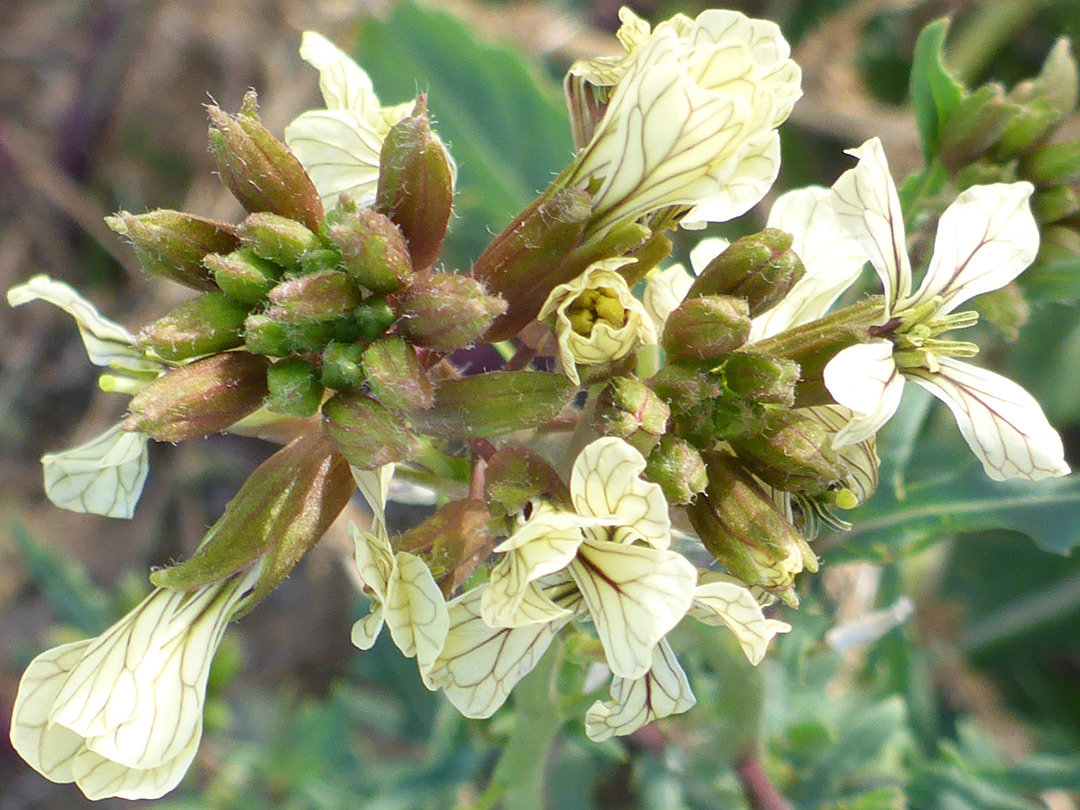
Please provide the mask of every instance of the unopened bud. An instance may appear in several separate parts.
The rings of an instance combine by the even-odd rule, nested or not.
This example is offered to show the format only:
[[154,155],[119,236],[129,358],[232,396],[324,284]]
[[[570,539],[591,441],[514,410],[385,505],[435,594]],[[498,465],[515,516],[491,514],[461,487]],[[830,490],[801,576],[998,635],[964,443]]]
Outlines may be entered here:
[[209,138],[222,180],[248,212],[270,212],[301,222],[314,232],[323,218],[323,208],[318,192],[297,158],[259,120],[255,92],[248,91],[237,116],[230,116],[213,104],[207,108],[210,121]]
[[464,439],[496,436],[536,426],[555,417],[576,393],[577,387],[561,374],[527,371],[493,372],[444,381],[436,388],[434,405],[431,409],[414,414],[412,420],[420,431],[441,437]]
[[501,516],[520,514],[528,501],[538,498],[571,509],[571,498],[569,490],[554,468],[539,454],[521,445],[511,445],[498,450],[488,461],[485,477],[485,494],[492,507]]
[[1061,143],[1056,143],[1044,146],[1022,158],[1019,165],[1019,174],[1037,185],[1074,185],[1080,183],[1080,139]]
[[190,560],[152,573],[151,580],[155,586],[180,590],[189,590],[217,581],[261,560],[261,574],[245,610],[249,609],[272,591],[322,536],[348,502],[356,488],[346,460],[319,434],[307,434],[294,440],[260,465],[229,503]]
[[748,585],[760,585],[773,591],[786,603],[793,606],[799,602],[793,591],[794,577],[804,569],[817,571],[817,560],[805,539],[775,504],[771,495],[763,489],[735,458],[723,453],[709,453],[706,457],[708,476],[708,490],[687,507],[687,514],[705,548],[734,575]]
[[800,366],[792,360],[750,351],[738,351],[728,356],[723,365],[724,381],[728,389],[737,395],[757,402],[790,406],[794,403],[795,388],[800,376]]
[[300,358],[288,358],[272,364],[267,372],[268,396],[265,406],[268,411],[303,418],[310,417],[317,412],[322,401],[324,391],[317,368],[311,363]]
[[1049,53],[1038,75],[1024,87],[1024,99],[1040,99],[1063,120],[1076,110],[1080,85],[1080,69],[1072,52],[1071,41],[1068,37],[1060,37]]
[[250,353],[274,357],[284,357],[294,353],[306,353],[319,351],[334,338],[334,322],[329,321],[305,323],[295,323],[279,321],[267,314],[252,314],[244,321],[244,345]]
[[412,264],[407,243],[400,229],[387,217],[370,208],[358,209],[348,204],[343,210],[339,205],[339,215],[327,229],[328,236],[340,249],[345,271],[355,282],[376,293],[385,294],[396,292],[406,284],[412,271]]
[[215,280],[222,291],[238,301],[250,304],[262,303],[268,293],[278,282],[283,272],[282,267],[257,255],[249,249],[243,248],[226,254],[209,254],[204,259],[205,266],[213,272]]
[[413,346],[399,337],[383,337],[372,343],[363,353],[363,366],[372,394],[383,404],[390,408],[405,411],[418,411],[430,408],[433,403],[433,391],[431,382],[421,364]]
[[221,292],[208,292],[180,305],[164,316],[144,327],[136,337],[136,346],[151,350],[164,359],[170,361],[181,361],[207,354],[212,354],[241,346],[244,342],[242,330],[249,309]]
[[1014,108],[1003,130],[992,151],[993,157],[1000,162],[1009,161],[1047,139],[1060,121],[1059,114],[1046,102],[1040,99],[1033,99]]
[[649,382],[654,391],[670,404],[673,411],[678,412],[685,411],[695,406],[721,396],[723,390],[718,380],[693,364],[672,362],[665,364]]
[[1016,111],[1016,105],[1006,100],[1004,88],[999,84],[993,83],[982,86],[968,95],[960,102],[942,127],[939,152],[942,163],[950,172],[955,172],[986,152],[1001,136],[1009,119]]
[[292,219],[268,212],[250,214],[238,227],[241,242],[261,257],[286,267],[296,267],[306,253],[321,248],[321,244],[315,233],[303,224]]
[[357,344],[332,342],[323,351],[322,355],[321,382],[327,387],[337,391],[357,389],[363,385],[365,378],[362,362],[364,347]]
[[268,364],[266,359],[243,352],[224,352],[172,369],[152,382],[131,400],[128,415],[123,424],[124,430],[142,433],[156,440],[176,442],[222,431],[260,407],[267,393],[266,374]]
[[446,234],[452,205],[456,169],[445,146],[432,131],[426,109],[426,96],[421,95],[417,100],[413,113],[393,126],[385,138],[380,155],[379,174],[375,208],[388,217],[400,228],[408,245],[412,267],[419,271],[429,268],[437,258]]
[[706,266],[688,291],[687,298],[716,295],[729,295],[745,299],[748,304],[750,317],[756,317],[782,300],[805,272],[802,262],[791,249],[793,237],[780,230],[769,228],[758,233],[738,239]]
[[232,251],[238,243],[234,226],[182,212],[161,209],[136,216],[124,211],[104,219],[109,228],[129,241],[140,264],[147,273],[168,279],[198,290],[213,290],[215,285],[210,273],[201,263],[207,253]]
[[480,560],[479,555],[487,549],[492,539],[487,526],[491,516],[483,501],[472,499],[449,502],[438,508],[434,514],[413,528],[393,540],[393,549],[421,555],[445,594],[450,594],[468,578]]
[[496,317],[506,312],[507,304],[503,299],[488,294],[482,283],[473,278],[449,272],[440,272],[416,279],[400,297],[398,311],[401,320],[399,330],[416,345],[442,351],[450,351],[471,345],[487,331]]
[[355,311],[354,316],[362,337],[369,342],[373,341],[391,327],[397,319],[397,315],[386,300],[380,296],[373,296],[366,299]]
[[644,455],[648,454],[664,434],[670,414],[670,407],[648,386],[632,377],[615,377],[607,385],[599,396],[594,414],[594,425],[599,433],[623,439]]
[[1036,191],[1031,200],[1031,210],[1037,221],[1041,223],[1053,223],[1074,216],[1080,212],[1080,186],[1057,186],[1052,188]]
[[416,439],[398,416],[370,397],[358,392],[338,392],[322,406],[322,428],[341,453],[348,459],[350,464],[361,469],[371,469],[406,459],[413,455],[416,448]]
[[660,486],[667,501],[673,505],[685,505],[691,503],[697,495],[705,490],[707,483],[706,465],[697,449],[685,440],[666,434],[647,457],[646,462],[645,477]]
[[694,361],[712,361],[741,347],[749,337],[751,326],[748,303],[744,298],[725,295],[710,295],[685,299],[667,318],[660,344],[669,357]]
[[266,313],[275,320],[294,323],[331,320],[352,313],[362,301],[360,291],[349,277],[340,271],[326,270],[285,281],[274,287],[267,295],[268,300],[273,306]]
[[812,496],[826,491],[832,483],[845,477],[848,472],[832,449],[832,435],[817,421],[786,410],[769,411],[762,433],[729,439],[730,444],[747,469],[767,484],[783,491],[797,491]]

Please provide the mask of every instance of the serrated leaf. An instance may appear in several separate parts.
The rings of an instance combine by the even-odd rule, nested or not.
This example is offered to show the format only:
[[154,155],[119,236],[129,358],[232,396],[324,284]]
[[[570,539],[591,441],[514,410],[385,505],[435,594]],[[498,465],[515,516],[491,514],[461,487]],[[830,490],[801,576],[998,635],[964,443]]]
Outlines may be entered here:
[[936,157],[942,127],[963,98],[964,88],[953,76],[945,66],[943,58],[943,46],[950,22],[949,18],[942,18],[926,26],[920,34],[915,45],[909,87],[909,92],[925,161],[929,165]]
[[566,112],[557,85],[526,57],[506,47],[480,41],[460,20],[430,7],[404,2],[385,20],[365,23],[356,51],[357,61],[368,71],[381,98],[389,102],[412,99],[420,89],[428,92],[434,128],[450,150],[459,168],[455,209],[444,257],[461,268],[481,253],[491,235],[500,231],[520,209],[524,208],[569,160],[572,150]]

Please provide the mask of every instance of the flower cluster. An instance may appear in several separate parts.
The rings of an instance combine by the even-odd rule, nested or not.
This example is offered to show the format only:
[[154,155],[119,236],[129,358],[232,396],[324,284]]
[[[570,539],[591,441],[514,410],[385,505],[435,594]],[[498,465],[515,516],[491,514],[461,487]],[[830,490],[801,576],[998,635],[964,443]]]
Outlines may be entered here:
[[[372,604],[350,636],[365,651],[385,626],[402,655],[415,658],[421,678],[469,717],[490,717],[545,655],[610,679],[609,691],[585,712],[585,731],[594,741],[628,733],[694,705],[692,686],[676,658],[684,618],[729,629],[752,665],[790,625],[775,617],[781,605],[798,606],[797,577],[819,567],[812,544],[821,526],[844,529],[840,514],[871,498],[878,484],[877,432],[896,411],[905,379],[943,399],[991,479],[1037,479],[1068,474],[1061,441],[1034,400],[1013,383],[963,361],[979,349],[945,335],[978,319],[959,305],[1011,281],[1033,261],[1040,241],[1027,182],[970,186],[940,217],[933,256],[915,293],[896,187],[876,138],[851,151],[859,162],[832,186],[794,190],[775,199],[764,230],[734,241],[706,238],[690,254],[690,267],[664,263],[673,246],[667,232],[733,219],[763,199],[778,175],[780,127],[800,95],[800,74],[776,25],[717,9],[651,26],[624,8],[619,36],[626,53],[572,65],[565,86],[577,151],[568,167],[461,273],[440,263],[458,170],[428,117],[427,97],[383,108],[366,73],[326,38],[306,32],[299,53],[317,69],[326,108],[302,113],[279,139],[261,123],[253,93],[235,116],[211,106],[210,139],[221,177],[247,212],[238,224],[167,210],[110,217],[146,271],[194,290],[194,296],[134,334],[104,317],[67,285],[39,276],[8,291],[13,307],[44,299],[73,315],[104,388],[132,397],[120,423],[83,446],[43,457],[46,495],[62,509],[131,518],[147,475],[147,446],[228,431],[265,438],[283,446],[251,475],[189,560],[153,572],[151,596],[99,637],[44,651],[26,669],[15,704],[11,735],[16,750],[48,779],[76,782],[88,797],[154,798],[174,788],[196,755],[210,661],[229,621],[263,600],[316,544],[358,489],[373,513],[366,529],[351,525],[357,583]],[[385,509],[396,487],[412,486],[434,510],[415,527],[390,526]],[[467,351],[479,342],[512,352],[501,369],[470,374]],[[870,261],[885,292],[836,308]],[[565,655],[570,637],[587,640],[585,657]]]

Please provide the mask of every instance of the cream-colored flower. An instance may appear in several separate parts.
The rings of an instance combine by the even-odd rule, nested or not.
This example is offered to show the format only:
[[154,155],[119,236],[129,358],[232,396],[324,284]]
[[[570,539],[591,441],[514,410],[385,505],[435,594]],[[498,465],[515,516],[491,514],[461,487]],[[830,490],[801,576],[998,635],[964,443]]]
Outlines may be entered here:
[[[42,458],[46,494],[55,505],[71,511],[123,518],[131,518],[148,474],[147,438],[144,434],[123,431],[118,423],[84,444],[59,453],[47,453]],[[96,308],[68,285],[40,274],[8,290],[7,299],[13,308],[40,299],[61,308],[75,319],[91,362],[107,369],[99,381],[103,389],[134,394],[166,369],[166,365],[134,347],[134,337],[122,326],[100,315]]]
[[624,258],[612,258],[593,263],[577,278],[552,290],[537,317],[541,320],[551,317],[558,343],[559,356],[565,374],[576,383],[580,383],[578,365],[597,365],[622,359],[640,346],[654,343],[658,340],[651,318],[643,305],[632,293],[616,269],[635,260]]
[[211,661],[228,623],[258,578],[258,565],[243,574],[188,592],[155,589],[141,604],[97,638],[68,644],[46,651],[33,660],[21,680],[13,711],[11,741],[16,751],[35,769],[54,782],[75,782],[88,798],[152,799],[164,795],[179,783],[193,760],[201,737],[203,704]]
[[941,214],[932,258],[920,288],[912,294],[912,278],[898,196],[879,140],[874,138],[851,152],[860,162],[835,182],[837,215],[867,253],[884,286],[883,338],[840,351],[826,366],[823,380],[836,402],[854,411],[854,417],[836,436],[836,446],[860,442],[878,431],[898,409],[905,379],[911,379],[947,404],[962,434],[992,480],[1023,478],[1035,480],[1068,474],[1062,442],[1033,397],[1010,380],[956,359],[974,356],[979,349],[973,344],[938,338],[946,332],[975,324],[976,313],[953,311],[967,299],[1010,283],[1033,261],[1038,250],[1039,232],[1028,202],[1034,188],[1027,182],[973,186],[965,191]]
[[591,63],[571,69],[581,77],[615,85],[603,116],[582,151],[571,182],[584,185],[602,180],[594,198],[594,229],[602,231],[619,221],[637,219],[661,208],[680,205],[690,209],[681,222],[687,228],[735,218],[758,202],[775,180],[779,165],[779,140],[776,128],[786,119],[800,94],[801,71],[789,57],[789,46],[774,23],[750,19],[734,11],[707,10],[691,22],[682,14],[648,32],[647,23],[624,15],[623,40],[630,52],[624,60],[607,66],[606,77]]
[[373,201],[377,187],[380,155],[383,142],[390,128],[413,112],[414,101],[382,108],[368,75],[355,61],[320,34],[307,30],[302,36],[300,56],[320,72],[320,87],[327,108],[305,111],[285,128],[285,142],[307,171],[328,210],[337,204],[340,194],[347,193],[360,205]]

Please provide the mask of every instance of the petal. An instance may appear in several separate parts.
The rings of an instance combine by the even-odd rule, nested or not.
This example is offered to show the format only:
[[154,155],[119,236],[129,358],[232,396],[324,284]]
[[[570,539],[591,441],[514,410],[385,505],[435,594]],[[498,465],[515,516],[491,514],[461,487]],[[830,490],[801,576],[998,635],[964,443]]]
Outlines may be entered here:
[[387,464],[373,470],[365,470],[349,465],[352,475],[361,493],[372,512],[372,531],[378,536],[388,538],[386,523],[385,508],[395,468],[395,464]]
[[892,356],[892,344],[887,341],[874,341],[849,347],[839,352],[825,367],[824,380],[826,387],[837,403],[854,411],[853,417],[834,439],[834,446],[838,448],[848,444],[864,441],[874,434],[892,417],[899,405],[903,389],[903,378],[898,371]]
[[905,232],[898,195],[879,139],[872,138],[859,147],[847,152],[859,159],[858,165],[842,175],[833,185],[835,210],[841,222],[848,231],[862,246],[882,281],[886,300],[886,317],[893,313],[896,302],[908,297],[911,287],[911,267],[905,244]]
[[[880,460],[876,450],[876,437],[872,436],[855,443],[849,443],[837,448],[838,455],[849,471],[845,483],[860,504],[869,499],[876,491],[879,481]],[[854,419],[854,414],[851,410],[840,405],[824,405],[800,409],[799,413],[816,421],[834,435],[840,433]]]
[[778,175],[781,157],[779,133],[774,130],[762,137],[748,142],[731,160],[730,171],[725,172],[718,191],[693,207],[680,222],[681,227],[688,230],[698,230],[713,222],[725,222],[742,215],[759,202],[774,184]]
[[197,751],[199,739],[196,735],[177,756],[155,767],[143,769],[131,768],[109,760],[91,751],[83,751],[74,759],[73,768],[76,783],[86,796],[92,800],[113,797],[128,799],[156,799],[173,790],[183,778],[190,766]]
[[323,36],[313,31],[304,31],[299,52],[301,57],[319,71],[319,86],[327,108],[331,110],[350,110],[365,119],[379,109],[379,101],[374,91],[370,77],[354,60]]
[[132,518],[148,473],[147,438],[144,434],[124,431],[119,424],[83,444],[59,453],[50,453],[42,456],[45,491],[51,502],[58,507],[76,512],[123,518]]
[[418,556],[405,552],[395,554],[397,564],[388,584],[384,613],[384,618],[396,646],[407,657],[416,656],[421,671],[429,669],[444,645],[449,624],[446,602],[428,566]]
[[1068,474],[1070,470],[1064,459],[1063,445],[1058,434],[1049,423],[1037,401],[1019,385],[995,373],[949,358],[940,358],[938,374],[914,370],[911,375],[914,380],[949,406],[967,443],[982,462],[987,475],[995,480],[1022,478],[1034,481]]
[[366,588],[370,589],[379,602],[385,602],[388,584],[395,567],[394,554],[388,539],[369,532],[360,531],[351,521],[347,527],[347,532],[354,542],[354,557],[359,575]]
[[532,624],[518,628],[491,628],[483,620],[480,610],[485,584],[464,594],[448,604],[449,629],[444,647],[431,669],[423,676],[429,689],[442,689],[450,701],[468,718],[489,718],[504,702],[515,684],[533,669],[556,635],[577,612],[580,601],[572,584],[562,584],[546,590],[546,596],[572,612],[563,619],[543,624]]
[[368,651],[375,643],[379,633],[384,625],[383,608],[380,602],[373,602],[368,615],[353,624],[350,637],[351,643],[359,649]]
[[284,135],[287,147],[292,151],[309,175],[328,210],[337,204],[340,194],[345,193],[361,206],[373,200],[377,189],[380,153],[383,139],[371,125],[352,112],[343,110],[315,110],[303,113],[286,127]]
[[[482,614],[486,622],[493,627],[512,627],[533,622],[547,615],[536,602],[535,594],[530,594],[531,586],[536,580],[564,569],[574,558],[585,537],[581,529],[574,527],[560,531],[552,531],[536,537],[532,541],[507,550],[506,555],[490,572],[489,587],[485,590],[482,601]],[[523,600],[531,596],[530,605],[523,611]],[[516,541],[512,536],[507,542]]]
[[903,304],[905,308],[914,307],[939,295],[944,299],[937,313],[946,314],[974,296],[1002,287],[1014,279],[1035,260],[1039,245],[1039,230],[1030,208],[1029,199],[1034,189],[1029,182],[968,187],[946,210],[939,221],[933,256],[922,285],[911,301]]
[[616,736],[624,736],[655,720],[686,711],[696,703],[686,676],[665,639],[654,648],[652,666],[643,677],[632,680],[614,677],[610,691],[612,699],[606,702],[597,701],[586,713],[585,724],[587,736],[597,742]]
[[696,569],[684,558],[675,552],[613,542],[591,540],[584,544],[569,569],[591,614],[612,671],[616,676],[632,679],[641,677],[651,667],[654,645],[679,622],[690,606],[697,577]]
[[667,503],[659,486],[641,479],[646,463],[641,454],[623,440],[613,437],[604,437],[593,442],[581,451],[574,464],[570,482],[571,496],[575,507],[581,515],[601,516],[615,515],[622,521],[612,534],[612,539],[618,542],[646,541],[655,548],[664,549],[670,545],[670,519]]
[[13,707],[10,735],[12,746],[27,763],[50,780],[61,783],[74,781],[71,762],[84,745],[83,737],[63,727],[51,723],[51,711],[56,697],[71,670],[83,655],[92,640],[85,640],[67,644],[45,651],[33,659],[21,679]]
[[790,632],[791,626],[784,622],[766,618],[753,594],[746,588],[735,583],[714,581],[699,585],[694,592],[694,600],[689,612],[693,616],[707,625],[714,626],[724,624],[734,633],[749,661],[756,666],[765,656],[769,642],[778,634]]
[[661,332],[669,315],[682,302],[693,283],[693,279],[681,264],[676,264],[660,272],[656,272],[649,277],[642,298],[644,307],[652,320],[657,331]]

